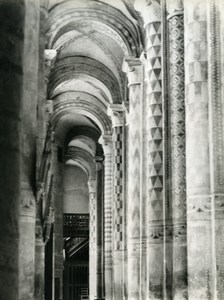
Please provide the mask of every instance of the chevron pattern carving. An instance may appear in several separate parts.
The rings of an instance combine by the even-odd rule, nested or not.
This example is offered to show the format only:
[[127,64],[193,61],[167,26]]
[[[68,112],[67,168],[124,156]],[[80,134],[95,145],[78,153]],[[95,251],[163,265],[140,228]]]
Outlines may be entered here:
[[129,161],[131,162],[129,165],[129,203],[128,207],[129,213],[129,218],[131,218],[130,226],[131,236],[134,237],[139,237],[140,231],[140,210],[139,212],[140,206],[140,146],[139,148],[140,142],[140,101],[141,93],[140,84],[136,84],[131,86],[130,91],[130,107],[129,118],[130,122],[129,127]]
[[150,205],[149,211],[150,215],[150,220],[162,220],[163,213],[162,209],[163,191],[163,147],[162,124],[162,88],[161,65],[161,22],[153,22],[148,25],[146,30],[147,40],[147,59],[146,74],[148,83],[147,92],[148,117],[147,122],[149,136],[148,147],[148,189]]

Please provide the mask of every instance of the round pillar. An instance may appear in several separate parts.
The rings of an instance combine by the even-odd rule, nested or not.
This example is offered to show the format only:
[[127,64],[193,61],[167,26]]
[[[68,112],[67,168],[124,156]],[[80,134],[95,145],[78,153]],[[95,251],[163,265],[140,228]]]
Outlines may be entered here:
[[113,167],[114,165],[113,174],[114,195],[113,206],[113,267],[114,273],[113,282],[114,286],[113,291],[114,295],[114,299],[122,299],[124,295],[124,232],[124,196],[123,198],[124,190],[124,136],[124,106],[117,104],[111,104],[108,108],[108,115],[111,117],[113,130]]
[[140,215],[141,199],[140,195],[141,175],[140,155],[141,151],[140,139],[141,133],[141,110],[142,92],[143,70],[142,65],[139,59],[125,59],[125,65],[128,78],[129,94],[129,108],[128,123],[129,127],[128,146],[128,188],[127,211],[128,218],[127,223],[127,261],[128,299],[132,300],[139,299],[140,293]]

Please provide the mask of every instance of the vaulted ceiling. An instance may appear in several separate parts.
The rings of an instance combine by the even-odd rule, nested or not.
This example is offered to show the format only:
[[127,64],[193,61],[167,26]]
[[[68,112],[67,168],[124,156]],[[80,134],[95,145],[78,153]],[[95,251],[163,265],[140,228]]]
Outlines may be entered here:
[[[142,23],[138,13],[134,10],[132,0],[106,0],[102,1],[90,0],[49,0],[49,12],[47,22],[46,34],[47,38],[46,43],[46,48],[56,50],[56,57],[49,77],[48,92],[48,98],[54,100],[54,111],[53,120],[55,127],[56,138],[63,147],[65,142],[69,143],[68,138],[73,139],[71,132],[80,133],[75,131],[75,128],[85,127],[91,128],[99,133],[98,138],[102,134],[106,135],[111,133],[111,122],[110,118],[107,114],[107,108],[110,103],[122,103],[126,101],[126,90],[127,86],[125,76],[122,70],[123,61],[126,56],[137,57],[142,50]],[[85,142],[82,136],[82,141],[76,142],[76,146],[84,145]],[[96,135],[92,138],[97,145]],[[84,149],[89,146],[85,144]]]

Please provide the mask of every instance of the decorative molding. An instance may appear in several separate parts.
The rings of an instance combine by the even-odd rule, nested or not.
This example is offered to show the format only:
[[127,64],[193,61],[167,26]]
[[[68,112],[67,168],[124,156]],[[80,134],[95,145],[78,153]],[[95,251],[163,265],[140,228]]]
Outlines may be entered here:
[[169,94],[170,116],[170,128],[171,150],[172,185],[172,204],[173,218],[181,218],[186,219],[186,169],[185,146],[185,85],[184,62],[184,19],[183,15],[176,15],[168,20],[169,38]]
[[224,191],[224,123],[224,110],[222,90],[222,80],[221,76],[222,74],[221,57],[223,53],[222,46],[220,42],[222,34],[222,32],[220,29],[220,9],[218,6],[219,1],[215,0],[211,0],[209,3],[209,16],[210,20],[209,25],[210,29],[208,37],[209,53],[208,52],[209,62],[208,68],[209,78],[209,95],[211,122],[211,131],[212,137],[210,140],[210,152],[211,157],[210,162],[212,165],[211,169],[211,173],[213,184],[214,193],[223,193]]

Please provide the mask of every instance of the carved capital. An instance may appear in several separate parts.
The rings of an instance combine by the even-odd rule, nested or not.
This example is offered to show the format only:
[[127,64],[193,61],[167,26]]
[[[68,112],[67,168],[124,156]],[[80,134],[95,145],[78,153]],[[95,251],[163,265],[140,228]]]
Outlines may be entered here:
[[167,18],[169,19],[173,17],[174,16],[179,15],[183,15],[184,11],[183,13],[184,8],[183,4],[183,0],[168,0],[167,3],[167,8],[168,16]]
[[104,155],[107,155],[112,154],[113,147],[112,140],[112,136],[110,135],[102,135],[98,141],[102,146],[104,151]]
[[47,120],[50,120],[51,117],[53,112],[53,100],[47,100],[46,103],[46,108]]
[[136,0],[134,6],[136,10],[140,12],[143,18],[145,27],[150,23],[156,22],[160,22],[161,20],[161,8],[160,1],[154,0]]
[[128,79],[128,86],[134,85],[141,84],[143,79],[143,68],[141,60],[138,58],[133,58],[129,57],[124,59],[122,68],[125,73],[127,73]]
[[95,157],[96,171],[102,170],[103,166],[103,157],[99,156],[97,156]]
[[111,118],[112,122],[112,126],[114,127],[118,127],[123,126],[124,122],[124,118],[125,114],[124,113],[125,109],[123,105],[117,104],[111,104],[108,106],[107,113]]
[[48,80],[48,78],[50,74],[51,69],[54,67],[54,63],[57,55],[57,51],[54,49],[45,49],[44,55],[45,59],[45,78],[47,82]]
[[28,187],[22,187],[20,191],[20,205],[21,209],[35,209],[36,201],[33,191]]
[[95,180],[89,180],[88,182],[89,194],[93,193],[97,193],[96,192],[97,184],[96,186],[97,181]]
[[36,239],[41,240],[42,242],[43,238],[43,229],[41,225],[40,220],[38,220],[38,225],[36,221],[35,234]]

